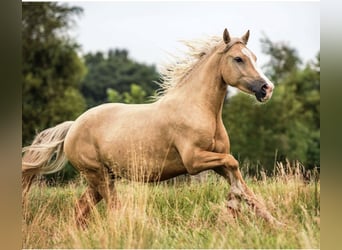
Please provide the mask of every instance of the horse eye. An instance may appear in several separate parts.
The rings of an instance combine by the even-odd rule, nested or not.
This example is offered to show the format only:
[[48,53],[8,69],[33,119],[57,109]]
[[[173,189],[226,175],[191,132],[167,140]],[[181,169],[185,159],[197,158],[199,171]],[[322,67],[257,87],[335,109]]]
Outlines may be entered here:
[[235,57],[234,60],[239,63],[242,63],[243,61],[244,60],[240,57]]

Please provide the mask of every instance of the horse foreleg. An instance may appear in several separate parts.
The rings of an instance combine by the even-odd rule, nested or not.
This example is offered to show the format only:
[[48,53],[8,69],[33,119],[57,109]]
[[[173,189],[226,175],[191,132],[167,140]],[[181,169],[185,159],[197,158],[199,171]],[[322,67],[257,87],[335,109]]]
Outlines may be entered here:
[[183,161],[187,170],[191,174],[196,174],[202,171],[210,169],[214,170],[219,174],[223,176],[227,179],[231,186],[230,192],[228,195],[228,200],[227,205],[230,210],[235,214],[239,212],[240,206],[240,201],[245,200],[249,206],[253,208],[256,212],[256,214],[263,218],[270,223],[280,225],[280,223],[271,215],[263,204],[259,202],[257,198],[254,194],[247,186],[245,182],[242,177],[241,173],[239,169],[239,164],[237,160],[230,154],[213,152],[200,150],[189,152],[183,152]]
[[103,198],[97,190],[89,186],[80,198],[76,203],[75,209],[75,213],[77,226],[84,227],[86,226],[87,222],[86,218],[89,214],[91,210],[91,208],[95,206]]
[[228,209],[232,211],[235,216],[240,209],[240,202],[243,200],[255,211],[257,215],[264,219],[268,222],[275,225],[283,225],[275,219],[267,209],[263,203],[259,201],[254,193],[249,189],[247,185],[243,179],[240,171],[238,167],[231,168],[223,167],[219,167],[213,170],[217,171],[216,172],[226,178],[229,182],[231,186],[230,193],[229,191],[227,202]]

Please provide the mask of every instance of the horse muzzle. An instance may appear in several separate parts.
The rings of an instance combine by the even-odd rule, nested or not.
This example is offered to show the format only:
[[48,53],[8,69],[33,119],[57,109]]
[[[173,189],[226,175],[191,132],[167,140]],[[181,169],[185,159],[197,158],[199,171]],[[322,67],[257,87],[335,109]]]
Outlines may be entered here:
[[252,91],[255,95],[256,99],[260,102],[264,102],[268,101],[271,97],[273,92],[274,86],[268,83],[264,82],[263,83],[255,85],[251,88]]

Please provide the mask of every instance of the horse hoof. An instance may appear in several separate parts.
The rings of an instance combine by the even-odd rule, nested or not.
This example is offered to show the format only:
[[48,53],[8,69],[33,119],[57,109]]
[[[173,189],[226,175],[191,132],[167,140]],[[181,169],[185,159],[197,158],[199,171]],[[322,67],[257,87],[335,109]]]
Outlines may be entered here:
[[76,218],[76,227],[80,230],[84,230],[88,228],[88,221],[86,219],[82,218],[83,219],[78,218],[77,220]]
[[229,214],[234,218],[234,219],[238,217],[240,211],[229,207],[227,209]]
[[232,199],[227,202],[227,208],[229,213],[235,218],[237,217],[240,212],[240,205],[239,203],[236,199]]

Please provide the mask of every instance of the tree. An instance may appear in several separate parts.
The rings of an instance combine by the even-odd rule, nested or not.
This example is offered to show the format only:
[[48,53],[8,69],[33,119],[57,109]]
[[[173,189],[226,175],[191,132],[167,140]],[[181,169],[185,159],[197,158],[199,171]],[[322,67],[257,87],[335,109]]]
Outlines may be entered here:
[[296,50],[283,42],[273,42],[265,35],[260,39],[263,53],[270,55],[270,60],[265,66],[266,73],[269,77],[272,80],[276,83],[287,77],[287,75],[298,68],[302,61],[301,61]]
[[139,104],[147,102],[146,93],[142,87],[138,85],[133,83],[130,87],[130,92],[125,92],[121,95],[115,90],[110,88],[108,89],[107,90],[108,101],[113,102],[123,102],[129,104]]
[[159,85],[153,83],[158,80],[159,76],[154,66],[150,66],[136,62],[129,58],[129,54],[127,50],[122,50],[116,49],[114,50],[110,50],[104,54],[102,52],[90,53],[87,54],[83,57],[88,68],[88,73],[83,82],[82,83],[82,92],[86,99],[88,107],[90,107],[98,105],[108,101],[108,95],[107,90],[110,89],[115,90],[120,95],[131,92],[132,84],[135,83],[135,87],[138,86],[144,91],[146,96],[152,96]]
[[27,144],[31,142],[36,132],[57,124],[66,120],[73,120],[85,110],[85,101],[79,90],[80,83],[86,71],[84,65],[77,54],[77,50],[78,46],[69,38],[66,32],[71,26],[73,22],[73,17],[79,15],[83,10],[79,8],[53,2],[33,3],[23,2],[22,7],[22,88],[23,113],[22,117],[23,123],[23,144]]

